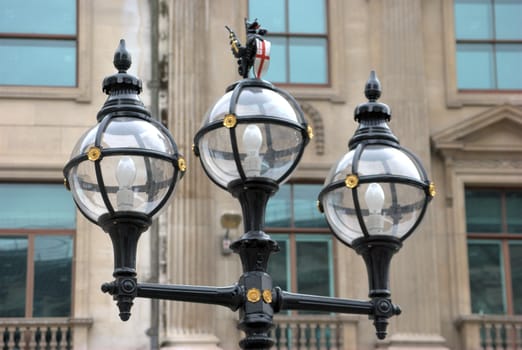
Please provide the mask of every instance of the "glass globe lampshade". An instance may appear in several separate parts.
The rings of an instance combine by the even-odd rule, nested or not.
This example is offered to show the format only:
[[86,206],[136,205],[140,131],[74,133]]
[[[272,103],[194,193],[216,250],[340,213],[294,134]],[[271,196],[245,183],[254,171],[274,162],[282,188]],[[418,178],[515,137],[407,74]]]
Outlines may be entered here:
[[401,242],[411,234],[422,219],[429,201],[434,194],[433,184],[429,181],[422,165],[415,155],[401,146],[387,125],[391,115],[389,107],[376,101],[380,94],[380,85],[373,71],[365,90],[366,95],[370,101],[357,107],[355,111],[355,119],[361,123],[349,144],[349,151],[332,168],[325,181],[325,185],[319,197],[320,203],[329,224],[335,234],[341,241],[350,246],[356,245],[358,239],[381,237],[391,238]]
[[109,96],[97,117],[98,123],[81,137],[72,151],[71,158],[64,168],[65,180],[73,195],[74,200],[83,215],[96,224],[114,216],[130,213],[150,219],[163,208],[173,194],[175,185],[185,171],[185,164],[169,131],[159,122],[151,118],[150,114],[144,107],[138,96],[141,89],[141,81],[125,72],[130,67],[130,57],[122,43],[116,53],[114,63],[120,72],[104,80],[103,89]]
[[311,136],[311,128],[307,126],[300,108],[291,95],[267,82],[259,79],[245,79],[228,88],[226,94],[213,105],[205,116],[203,125],[194,138],[194,150],[208,176],[219,186],[225,189],[234,182],[257,178],[267,179],[279,184],[285,181],[296,167]]

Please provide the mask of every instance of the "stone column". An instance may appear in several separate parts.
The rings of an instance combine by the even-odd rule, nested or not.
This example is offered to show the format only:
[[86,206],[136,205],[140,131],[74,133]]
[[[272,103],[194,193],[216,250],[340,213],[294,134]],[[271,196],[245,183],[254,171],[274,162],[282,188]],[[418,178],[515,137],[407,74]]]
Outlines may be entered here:
[[[430,175],[430,125],[428,111],[424,52],[426,43],[423,37],[423,25],[422,0],[373,0],[370,9],[374,20],[369,23],[370,37],[377,37],[373,44],[373,61],[377,63],[377,71],[383,87],[383,94],[380,101],[390,105],[392,113],[391,127],[403,146],[411,150],[419,156]],[[436,230],[429,207],[424,221],[412,236],[405,243],[402,249],[392,260],[391,277],[392,299],[402,307],[403,314],[391,320],[390,332],[392,336],[388,340],[389,348],[397,349],[402,348],[445,349],[444,341],[440,335],[441,327],[438,286]]]
[[[211,222],[211,210],[212,184],[202,170],[198,159],[191,153],[194,134],[199,128],[208,105],[206,73],[207,60],[209,55],[207,42],[208,34],[207,24],[209,13],[207,0],[185,0],[183,1],[161,1],[161,11],[168,11],[169,15],[168,41],[169,45],[168,70],[168,112],[169,128],[186,159],[188,167],[186,174],[178,186],[169,213],[167,228],[167,282],[178,284],[207,285],[215,285],[214,270],[217,249],[212,230],[215,224]],[[218,338],[214,334],[215,306],[181,302],[166,302],[166,331],[163,348],[172,349],[217,349]]]

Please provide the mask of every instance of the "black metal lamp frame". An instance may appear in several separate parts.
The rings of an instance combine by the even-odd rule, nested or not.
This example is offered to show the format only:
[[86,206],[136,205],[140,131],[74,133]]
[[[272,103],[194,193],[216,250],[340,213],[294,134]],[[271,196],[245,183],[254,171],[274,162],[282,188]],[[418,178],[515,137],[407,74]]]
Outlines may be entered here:
[[[224,119],[213,121],[202,127],[196,134],[194,138],[194,152],[196,156],[200,156],[199,144],[202,137],[209,132],[219,128],[225,128],[229,130],[230,143],[232,152],[229,156],[234,160],[241,182],[247,181],[247,177],[241,163],[240,153],[238,149],[236,126],[243,124],[256,123],[282,125],[297,130],[302,136],[303,141],[300,145],[296,153],[296,159],[291,167],[275,181],[278,183],[287,178],[295,169],[304,152],[304,150],[310,139],[311,129],[307,124],[299,105],[292,95],[285,91],[274,86],[270,82],[258,79],[246,78],[228,87],[225,92],[232,92],[227,113]],[[292,106],[297,113],[298,122],[292,122],[266,114],[241,116],[237,112],[237,107],[240,96],[247,88],[264,89],[269,90],[278,94],[287,100]],[[217,182],[202,162],[203,168],[207,175],[215,184],[228,191],[228,188]]]
[[[224,306],[234,311],[239,311],[239,327],[246,334],[239,344],[242,349],[269,349],[275,344],[269,333],[274,326],[273,315],[284,310],[305,310],[367,315],[374,320],[378,338],[385,338],[388,318],[400,314],[400,308],[391,302],[388,287],[388,273],[391,256],[401,247],[401,242],[393,239],[375,239],[371,237],[354,243],[354,247],[363,257],[367,265],[370,284],[370,300],[360,300],[292,293],[273,285],[272,277],[266,272],[270,255],[279,249],[276,242],[263,231],[266,206],[269,199],[279,188],[278,181],[261,177],[249,178],[239,169],[240,179],[231,182],[226,188],[241,204],[245,229],[245,234],[231,245],[232,250],[240,256],[243,273],[236,284],[223,287],[141,283],[137,281],[135,268],[137,243],[140,236],[151,224],[151,216],[130,212],[111,212],[98,220],[97,224],[110,234],[114,250],[114,281],[102,285],[102,291],[111,295],[117,300],[122,321],[128,320],[134,298],[162,299]],[[230,110],[232,114],[242,88],[248,86],[260,86],[264,88],[275,89],[272,85],[259,80],[246,79],[232,87],[234,91]],[[129,111],[127,98],[111,100],[111,106],[105,106],[99,113],[117,115],[122,110]],[[371,143],[375,136],[373,127],[365,128],[361,117],[361,127],[352,140],[358,140],[357,145]],[[303,145],[298,154],[297,163],[309,138],[307,128],[304,124],[297,127],[303,135]],[[236,144],[233,154],[237,168],[241,169],[234,130],[230,128],[231,142]],[[85,160],[83,156],[72,160],[64,167],[66,176],[71,167]],[[207,130],[221,126],[214,123],[196,134],[196,142]],[[150,115],[141,107],[136,107],[137,113],[148,120]],[[267,122],[266,118],[259,116],[259,120],[250,116],[248,121]],[[386,142],[397,146],[392,137],[386,133]],[[98,184],[100,191],[107,191],[102,182]],[[136,154],[151,156],[155,155],[140,152],[136,149]],[[290,97],[299,111],[299,105]],[[423,188],[428,185],[418,184]]]
[[[69,181],[70,171],[84,162],[93,162],[96,182],[92,183],[79,179],[80,186],[91,189],[95,189],[99,192],[107,211],[94,221],[81,205],[76,205],[85,217],[109,234],[112,242],[114,255],[114,273],[115,281],[102,285],[102,290],[114,294],[120,310],[120,316],[123,321],[129,319],[132,300],[136,295],[136,256],[137,246],[141,233],[145,232],[152,223],[152,218],[167,202],[175,188],[177,179],[183,175],[185,170],[185,161],[179,153],[175,142],[167,128],[153,118],[138,96],[142,89],[142,81],[126,72],[131,67],[131,57],[125,46],[125,41],[122,39],[115,53],[113,63],[118,72],[104,79],[102,89],[109,96],[97,116],[98,126],[94,140],[94,144],[83,154],[75,156],[66,164],[63,170],[65,186],[71,190]],[[116,187],[105,185],[101,163],[105,157],[119,155],[144,157],[147,176],[147,181],[151,181],[153,172],[152,165],[149,159],[160,159],[171,163],[174,170],[173,177],[174,181],[161,183],[163,187],[168,187],[163,198],[151,212],[147,214],[134,211],[116,211],[109,198],[108,194],[118,191]],[[168,153],[147,149],[141,140],[136,138],[139,148],[121,147],[104,147],[102,143],[103,136],[112,121],[120,117],[146,121],[161,131],[169,140],[174,152]],[[142,186],[133,186],[134,189],[140,190]]]
[[[338,235],[339,240],[352,248],[363,257],[367,270],[369,286],[369,295],[373,304],[379,307],[381,312],[373,315],[378,338],[383,339],[386,334],[386,329],[390,315],[397,315],[401,312],[400,308],[391,303],[391,293],[389,287],[389,269],[392,257],[402,246],[403,241],[411,235],[423,218],[429,202],[435,194],[434,185],[428,180],[426,172],[417,156],[401,146],[398,139],[387,125],[391,118],[391,110],[387,105],[377,101],[382,92],[380,83],[374,71],[372,71],[365,87],[365,95],[370,102],[361,104],[355,109],[354,118],[360,125],[349,142],[349,150],[354,152],[350,174],[344,179],[333,182],[325,186],[319,194],[319,210],[323,211],[323,202],[325,195],[340,188],[348,187],[353,199],[354,211],[363,236],[354,240],[350,244]],[[410,211],[416,208],[421,208],[420,213],[416,221],[400,239],[390,235],[371,235],[364,221],[360,202],[359,185],[372,182],[381,183],[389,183],[392,188],[392,200],[394,208],[402,213]],[[364,175],[359,173],[359,163],[365,147],[379,145],[399,150],[409,158],[415,166],[422,180],[394,174]],[[421,201],[407,206],[399,207],[394,184],[404,184],[419,188],[424,191],[424,196]],[[394,224],[400,220],[401,214],[397,213]]]

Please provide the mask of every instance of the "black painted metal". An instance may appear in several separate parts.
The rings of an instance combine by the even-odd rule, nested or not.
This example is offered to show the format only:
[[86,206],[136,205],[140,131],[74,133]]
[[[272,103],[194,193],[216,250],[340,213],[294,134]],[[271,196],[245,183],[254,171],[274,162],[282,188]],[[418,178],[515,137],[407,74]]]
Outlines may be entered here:
[[267,178],[260,178],[249,178],[245,181],[241,180],[237,180],[230,183],[228,187],[229,192],[240,202],[242,209],[245,234],[241,239],[246,239],[259,238],[264,239],[268,237],[262,230],[264,226],[266,206],[270,197],[277,192],[279,187],[277,183]]
[[136,259],[137,244],[141,234],[148,229],[151,224],[151,220],[149,216],[134,212],[118,212],[118,213],[102,215],[99,219],[98,224],[104,231],[108,233],[112,241],[114,257],[114,269],[113,276],[115,280],[102,286],[102,291],[111,294],[117,302],[120,312],[120,318],[124,321],[128,320],[131,314],[130,311],[133,304],[133,299],[137,296]]
[[245,297],[244,288],[238,284],[226,287],[219,287],[184,285],[167,285],[147,283],[138,283],[137,288],[137,297],[145,298],[193,302],[198,303],[218,305],[227,307],[235,312],[244,302]]
[[[239,310],[239,328],[245,332],[245,338],[242,339],[239,344],[242,349],[268,349],[275,343],[269,335],[270,330],[274,327],[273,320],[274,311],[271,304],[262,298],[258,300],[250,300],[248,297],[248,292],[255,289],[261,291],[272,291],[272,279],[270,275],[262,271],[246,271],[240,278],[239,283],[244,289],[247,294],[246,301]],[[260,246],[260,251],[267,252],[266,246]],[[250,253],[254,253],[252,250]]]
[[375,307],[373,317],[378,339],[384,339],[386,335],[386,330],[388,322],[388,318],[396,314],[400,313],[400,308],[394,306],[391,302],[391,293],[389,287],[389,270],[392,257],[402,246],[402,242],[398,239],[391,236],[384,235],[380,236],[372,236],[360,238],[354,241],[352,245],[356,252],[363,257],[366,266],[369,284],[369,295]]
[[[141,80],[125,72],[131,65],[131,57],[125,46],[125,42],[122,38],[114,55],[113,65],[118,69],[118,73],[105,78],[103,82],[103,91],[109,96],[96,116],[99,124],[94,141],[94,146],[100,148],[100,157],[94,161],[94,167],[96,178],[96,183],[86,184],[92,188],[97,188],[110,215],[117,213],[110,202],[108,194],[110,188],[105,187],[101,163],[105,156],[118,155],[131,155],[144,157],[148,182],[152,180],[152,171],[149,158],[161,159],[171,162],[174,168],[173,181],[170,185],[167,192],[162,201],[150,212],[149,217],[153,216],[163,207],[173,191],[180,173],[182,177],[184,172],[179,169],[178,161],[180,157],[177,146],[172,136],[166,127],[152,117],[138,96],[142,89]],[[105,132],[110,123],[120,117],[131,118],[145,121],[162,131],[163,135],[168,138],[174,153],[170,154],[145,149],[127,148],[103,148],[102,139]],[[81,162],[88,161],[86,154],[75,156],[64,166],[63,173],[66,180],[66,185],[69,189],[69,175],[73,168],[79,166]],[[91,219],[88,214],[83,211],[82,206],[76,205],[83,215],[94,223],[99,224]],[[138,139],[139,145],[144,146]]]
[[387,105],[377,101],[381,94],[381,85],[374,71],[372,71],[365,87],[365,95],[369,101],[357,106],[354,112],[354,119],[360,123],[349,143],[349,150],[353,149],[361,142],[365,140],[377,141],[383,141],[398,145],[399,143],[397,138],[391,131],[387,124],[391,117],[391,109]]
[[275,287],[275,293],[276,297],[274,301],[274,307],[277,312],[284,310],[299,310],[320,311],[341,313],[371,315],[374,309],[372,303],[368,301],[356,300],[322,296],[312,295],[297,293],[293,293],[281,290],[279,287]]
[[[102,290],[111,294],[118,303],[121,320],[128,320],[130,316],[130,311],[134,298],[137,294],[136,263],[136,253],[137,245],[140,235],[150,226],[152,217],[165,203],[174,189],[180,171],[178,163],[179,156],[177,147],[171,135],[164,126],[152,118],[137,95],[141,92],[142,85],[139,79],[126,73],[131,64],[130,55],[126,49],[124,40],[121,40],[114,56],[114,65],[119,72],[104,79],[103,90],[109,96],[97,116],[99,125],[94,140],[94,146],[100,148],[100,157],[93,162],[96,176],[96,184],[85,184],[98,190],[108,212],[100,216],[96,224],[102,227],[111,237],[114,253],[114,281],[103,285]],[[156,208],[147,215],[139,212],[123,211],[116,211],[110,202],[108,194],[114,188],[107,188],[104,183],[101,161],[104,156],[127,155],[140,156],[144,158],[148,178],[145,186],[150,187],[149,181],[152,181],[152,170],[149,158],[160,159],[171,162],[174,168],[173,182],[165,185],[169,187],[166,195]],[[143,120],[154,125],[158,129],[169,139],[174,152],[170,154],[144,149],[145,145],[141,141],[137,140],[139,146],[143,148],[104,148],[102,143],[104,134],[110,123],[120,117]],[[67,180],[72,168],[79,166],[81,162],[89,161],[84,153],[73,158],[64,166],[64,175]],[[78,205],[79,209],[83,212],[82,207]],[[92,219],[84,213],[87,218]]]
[[[404,184],[422,189],[425,194],[420,214],[415,224],[401,238],[402,242],[411,235],[423,218],[428,204],[432,197],[429,192],[430,183],[425,170],[417,157],[410,151],[402,147],[397,138],[386,123],[391,119],[391,109],[387,105],[377,101],[382,92],[380,82],[373,70],[365,86],[365,95],[369,101],[357,106],[354,112],[354,119],[360,123],[349,143],[349,149],[354,152],[351,169],[351,174],[358,176],[358,184],[371,183],[389,183],[393,197],[392,201],[398,210],[410,210],[413,206],[403,206],[399,208],[395,184]],[[389,169],[383,174],[376,175],[372,174],[359,174],[359,163],[365,148],[372,145],[378,145],[393,148],[403,153],[413,162],[420,174],[421,180],[399,175],[392,174]],[[349,189],[353,198],[355,213],[361,230],[366,238],[370,236],[363,218],[363,210],[361,209],[359,187]],[[337,181],[326,185],[321,191],[318,197],[319,202],[322,203],[324,196],[328,193],[344,186],[343,181]],[[387,164],[383,163],[383,167],[387,169]]]
[[[228,189],[234,197],[238,198],[242,208],[245,233],[241,238],[231,244],[231,249],[240,256],[244,273],[240,278],[239,283],[247,293],[252,289],[260,291],[272,291],[272,277],[266,273],[268,261],[271,254],[279,250],[278,244],[263,231],[266,206],[269,199],[278,189],[278,184],[274,181],[264,178],[251,178],[244,181],[240,179],[229,184]],[[273,317],[274,311],[270,303],[263,300],[251,301],[247,299],[240,311],[239,319],[239,328],[245,332],[246,337],[240,341],[240,348],[245,349],[268,349],[273,345],[273,341],[268,334],[273,327]]]
[[[97,223],[110,235],[114,251],[114,275],[115,280],[102,286],[102,291],[111,294],[118,302],[121,320],[128,320],[134,297],[192,302],[225,306],[234,311],[239,310],[239,327],[247,335],[238,343],[242,349],[268,349],[275,343],[268,334],[274,325],[272,315],[283,310],[306,310],[368,315],[373,318],[378,338],[384,339],[389,318],[400,313],[400,307],[391,303],[389,287],[389,268],[392,256],[401,248],[401,240],[388,236],[369,236],[362,222],[366,236],[353,241],[352,247],[363,257],[366,264],[369,282],[369,301],[336,298],[287,292],[273,286],[272,278],[267,272],[267,266],[270,255],[278,250],[277,243],[263,231],[266,206],[269,199],[278,189],[280,181],[259,177],[248,178],[241,170],[240,178],[228,184],[226,189],[239,200],[242,208],[245,233],[230,246],[240,257],[244,271],[236,285],[224,287],[153,284],[136,282],[136,252],[139,237],[151,224],[151,216],[134,212],[116,212],[112,210],[100,217]],[[365,145],[376,143],[400,148],[398,141],[386,124],[391,115],[389,107],[376,101],[380,95],[380,84],[373,72],[364,89],[369,102],[356,107],[355,118],[361,123],[349,145],[350,149],[359,147],[352,172],[357,173],[357,163]],[[119,116],[123,109],[135,112],[139,118],[149,118],[149,114],[136,97],[141,90],[141,81],[125,73],[130,65],[130,58],[122,43],[115,56],[115,65],[120,72],[104,80],[104,91],[109,94],[108,100],[98,115],[98,119],[103,122],[106,115]],[[396,182],[425,188],[428,183],[420,183],[416,180],[394,176],[359,176],[360,182]],[[301,130],[303,143],[295,163],[289,171],[293,171],[309,139],[304,118],[297,102],[289,94],[282,92],[299,113],[300,123],[291,126]],[[287,124],[289,122],[266,116],[238,116],[238,122],[278,123]],[[233,87],[250,86],[259,86],[279,91],[270,84],[257,80],[246,79]],[[200,130],[195,136],[195,153],[198,154],[198,141],[204,133],[222,126],[216,123],[210,123]],[[70,169],[88,159],[83,155],[72,159],[65,167],[64,172],[66,176]],[[341,182],[335,182],[326,187],[320,194],[320,200],[325,193],[343,186]],[[107,197],[107,189],[103,185],[103,178],[98,176],[98,185]],[[154,157],[159,155],[141,153],[132,149],[132,154]],[[236,95],[229,110],[234,111],[240,91]],[[362,223],[360,206],[356,199],[355,209]],[[124,149],[113,149],[112,154],[123,154]],[[415,157],[415,163],[425,176],[424,170]],[[353,195],[357,197],[357,189],[353,188]],[[423,212],[428,204],[425,200]],[[100,143],[100,134],[96,140]],[[160,203],[158,210],[165,203]]]
[[[225,90],[228,92],[232,91],[232,95],[229,103],[228,113],[236,117],[236,125],[243,124],[251,124],[256,123],[268,125],[272,124],[285,126],[299,131],[303,141],[299,149],[295,149],[296,157],[293,165],[275,181],[280,182],[293,172],[302,157],[304,150],[310,139],[308,132],[308,125],[298,102],[286,91],[278,88],[269,82],[264,80],[250,78],[246,78],[231,85]],[[270,90],[280,95],[288,101],[293,107],[296,113],[297,118],[297,122],[266,114],[254,115],[236,115],[236,109],[241,93],[247,88],[257,88]],[[202,137],[209,132],[218,128],[225,127],[222,120],[216,120],[205,125],[197,131],[194,137],[194,152],[196,156],[200,157],[200,142]],[[240,179],[246,180],[247,178],[241,164],[235,127],[231,127],[229,132],[232,149],[231,159],[234,159]],[[211,171],[207,169],[202,161],[201,163],[206,174],[215,184],[224,189],[228,189],[215,180]]]
[[[372,71],[365,87],[365,94],[369,101],[358,106],[354,111],[355,120],[360,123],[349,143],[349,150],[354,153],[350,173],[357,176],[358,184],[354,187],[345,189],[352,195],[354,206],[353,210],[358,220],[363,236],[350,243],[343,242],[355,249],[363,258],[367,269],[369,285],[369,295],[373,307],[370,315],[373,319],[378,338],[383,339],[386,335],[386,329],[389,318],[400,313],[400,308],[391,303],[389,285],[389,269],[392,256],[402,247],[402,241],[408,237],[422,220],[431,196],[429,192],[429,183],[426,173],[419,160],[409,151],[400,146],[399,141],[386,123],[391,119],[391,111],[388,106],[377,101],[381,94],[381,86],[374,71]],[[367,215],[361,207],[360,202],[361,193],[359,185],[372,182],[389,184],[392,198],[392,210],[407,212],[419,207],[421,211],[416,223],[399,239],[393,236],[385,235],[370,235],[362,215]],[[387,164],[383,161],[384,174],[359,174],[359,163],[366,147],[373,145],[390,147],[402,152],[412,160],[420,174],[421,181],[404,176],[392,174]],[[424,190],[425,196],[421,202],[408,205],[399,206],[395,184],[402,184],[419,188]],[[318,196],[321,204],[326,193],[345,187],[344,180],[339,180],[326,185]],[[394,224],[398,223],[400,215],[394,218]]]

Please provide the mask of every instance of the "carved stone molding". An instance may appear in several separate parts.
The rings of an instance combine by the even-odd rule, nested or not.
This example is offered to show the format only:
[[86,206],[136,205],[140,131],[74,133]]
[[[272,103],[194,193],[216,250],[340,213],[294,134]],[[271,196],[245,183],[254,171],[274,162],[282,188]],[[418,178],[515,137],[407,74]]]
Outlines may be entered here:
[[453,165],[457,168],[464,168],[487,169],[522,169],[522,160],[513,160],[491,159],[456,159]]
[[522,109],[511,105],[503,105],[501,106],[492,108],[458,122],[443,130],[432,135],[432,145],[437,150],[445,157],[452,153],[457,152],[471,153],[496,152],[500,154],[504,154],[518,152],[522,152],[522,139],[519,137],[522,132]]
[[324,129],[324,125],[322,117],[319,111],[314,107],[310,104],[305,102],[300,102],[300,105],[307,118],[311,123],[313,127],[315,147],[316,155],[323,155],[324,153],[325,142]]

